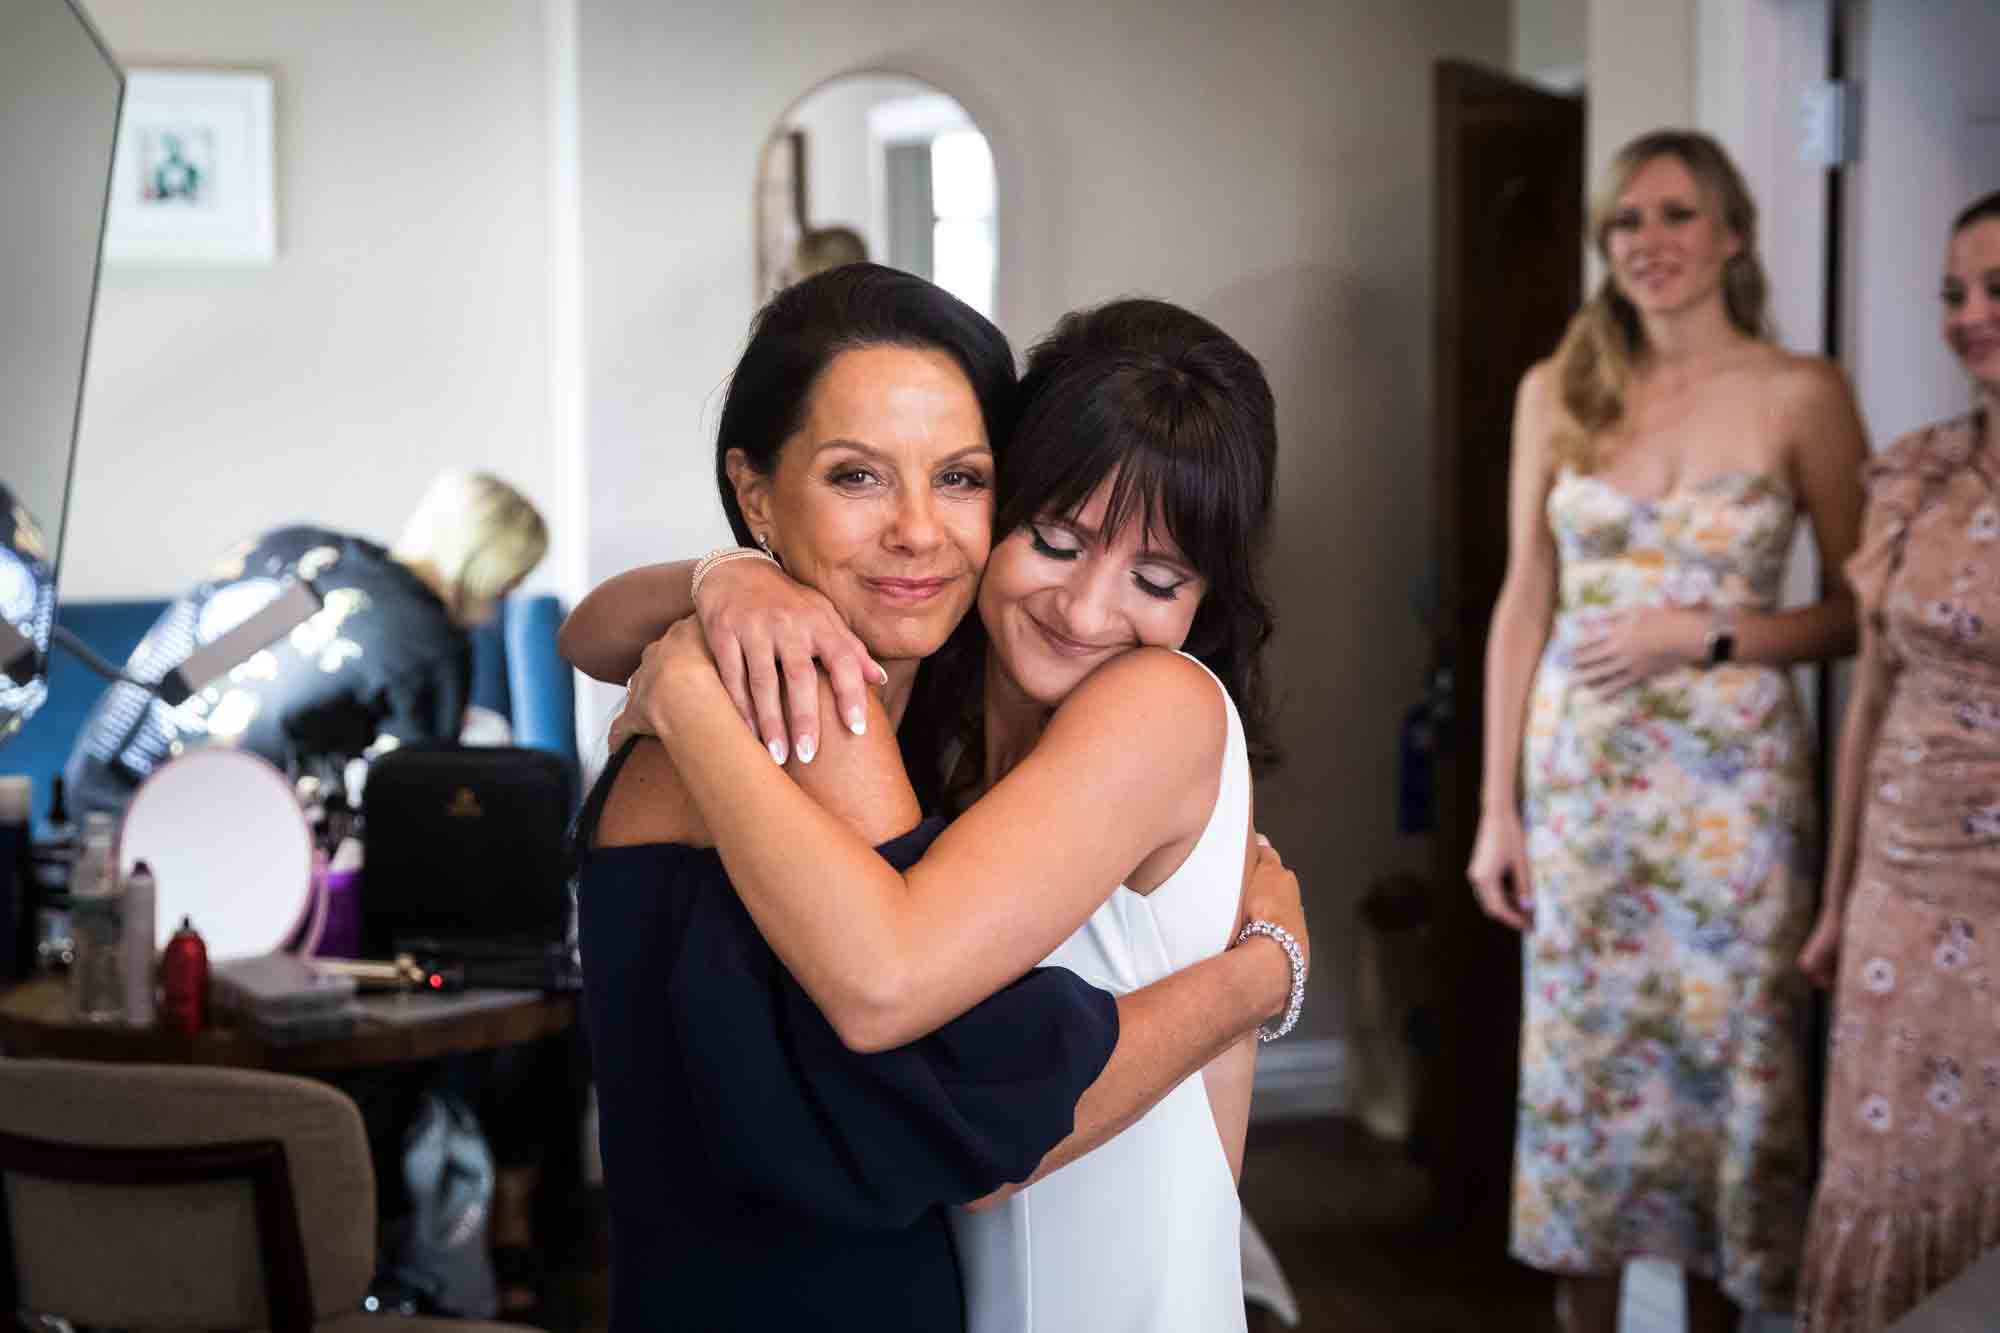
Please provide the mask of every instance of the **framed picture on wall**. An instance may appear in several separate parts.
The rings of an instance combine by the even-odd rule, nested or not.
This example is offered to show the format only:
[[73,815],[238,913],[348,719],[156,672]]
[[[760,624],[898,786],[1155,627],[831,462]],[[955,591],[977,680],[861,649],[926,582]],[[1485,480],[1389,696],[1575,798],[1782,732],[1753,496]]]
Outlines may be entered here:
[[275,259],[272,81],[268,73],[141,68],[128,71],[111,184],[105,239],[105,260],[125,265],[259,265]]

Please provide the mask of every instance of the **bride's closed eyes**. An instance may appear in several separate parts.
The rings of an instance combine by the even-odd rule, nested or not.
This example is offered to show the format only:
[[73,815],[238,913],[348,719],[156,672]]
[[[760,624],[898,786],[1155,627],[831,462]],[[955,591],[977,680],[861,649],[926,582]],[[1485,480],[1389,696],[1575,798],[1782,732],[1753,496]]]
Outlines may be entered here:
[[[1076,560],[1085,550],[1084,541],[1078,534],[1061,524],[1045,520],[1027,525],[1031,543],[1036,552],[1046,558],[1066,562]],[[1132,581],[1137,588],[1148,596],[1164,601],[1171,601],[1190,580],[1157,561],[1147,560],[1135,566],[1131,572]]]

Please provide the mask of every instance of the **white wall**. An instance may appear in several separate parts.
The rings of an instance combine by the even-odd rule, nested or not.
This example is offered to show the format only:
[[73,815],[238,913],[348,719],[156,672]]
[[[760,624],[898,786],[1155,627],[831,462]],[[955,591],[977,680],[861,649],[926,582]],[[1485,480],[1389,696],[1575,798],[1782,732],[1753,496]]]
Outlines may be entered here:
[[1852,64],[1863,98],[1861,159],[1851,170],[1847,207],[1847,308],[1844,314],[1850,366],[1878,448],[1920,425],[1963,412],[1972,404],[1968,380],[1940,336],[1939,284],[1950,221],[1971,200],[2000,186],[2000,80],[1994,77],[1993,56],[2000,48],[2000,7],[1987,0],[1931,0],[1923,6],[1876,0],[1857,5]]
[[1217,7],[1141,0],[1035,0],[999,7],[976,0],[778,0],[752,7],[662,7],[630,0],[584,0],[581,10],[583,264],[593,578],[640,562],[696,552],[725,537],[712,482],[712,433],[721,390],[752,310],[751,184],[758,146],[792,100],[827,76],[850,69],[900,69],[957,97],[991,139],[1000,183],[999,321],[1020,348],[1070,306],[1139,291],[1183,302],[1219,321],[1264,360],[1277,394],[1283,443],[1275,575],[1288,770],[1261,790],[1259,817],[1310,887],[1320,945],[1308,1031],[1338,1032],[1354,899],[1375,877],[1395,869],[1431,870],[1428,842],[1394,835],[1394,755],[1400,711],[1417,697],[1430,651],[1406,595],[1430,562],[1431,61],[1447,54],[1505,66],[1510,38],[1508,8],[1477,0],[1412,5],[1393,0]]
[[105,268],[86,390],[63,581],[65,597],[161,596],[182,589],[232,540],[279,522],[307,519],[390,540],[430,476],[444,466],[482,467],[510,479],[550,512],[556,473],[550,442],[548,121],[543,0],[354,0],[333,6],[301,0],[86,0],[121,63],[255,67],[275,77],[278,258],[272,267],[235,270]]

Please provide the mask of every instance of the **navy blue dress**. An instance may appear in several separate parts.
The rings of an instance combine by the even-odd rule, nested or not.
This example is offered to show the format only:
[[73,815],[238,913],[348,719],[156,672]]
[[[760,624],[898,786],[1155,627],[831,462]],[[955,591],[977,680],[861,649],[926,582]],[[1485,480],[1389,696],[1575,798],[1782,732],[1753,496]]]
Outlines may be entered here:
[[[1115,999],[1063,969],[1038,969],[925,1039],[879,1055],[852,1052],[763,941],[711,850],[659,843],[585,852],[577,880],[587,1025],[598,1089],[600,1135],[611,1227],[612,1330],[766,1330],[861,1326],[880,1333],[947,1333],[964,1328],[960,1272],[943,1209],[1024,1178],[1072,1128],[1075,1102],[1106,1064],[1119,1032]],[[900,870],[917,860],[944,824],[934,819],[878,850]],[[588,846],[596,809],[579,826],[579,845]]]

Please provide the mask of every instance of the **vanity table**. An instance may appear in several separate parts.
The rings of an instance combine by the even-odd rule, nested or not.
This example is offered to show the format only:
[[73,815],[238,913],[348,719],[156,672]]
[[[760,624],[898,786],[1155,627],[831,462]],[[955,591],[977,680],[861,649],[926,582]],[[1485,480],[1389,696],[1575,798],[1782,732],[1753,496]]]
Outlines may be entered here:
[[0,991],[0,1050],[13,1057],[216,1065],[316,1074],[437,1059],[531,1041],[569,1028],[576,1020],[576,996],[528,991],[483,991],[449,995],[412,994],[373,997],[363,1002],[364,1014],[351,1034],[333,1038],[271,1043],[250,1030],[218,1023],[192,1037],[166,1029],[79,1023],[69,1018],[65,977],[40,976]]

